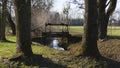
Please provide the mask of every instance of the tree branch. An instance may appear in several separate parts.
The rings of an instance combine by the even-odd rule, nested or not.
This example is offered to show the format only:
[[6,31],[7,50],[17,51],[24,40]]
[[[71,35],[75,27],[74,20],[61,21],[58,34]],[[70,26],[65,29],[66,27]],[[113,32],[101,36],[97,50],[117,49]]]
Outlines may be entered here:
[[106,5],[106,7],[110,4],[110,0]]
[[110,6],[108,7],[106,15],[109,16],[113,13],[116,7],[117,1],[118,0],[110,0]]

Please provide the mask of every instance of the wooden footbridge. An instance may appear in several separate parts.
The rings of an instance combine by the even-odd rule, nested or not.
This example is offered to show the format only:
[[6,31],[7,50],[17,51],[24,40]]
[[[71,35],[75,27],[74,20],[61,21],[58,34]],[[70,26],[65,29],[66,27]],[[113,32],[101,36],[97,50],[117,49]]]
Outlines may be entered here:
[[[68,39],[70,35],[69,32],[69,25],[67,24],[61,23],[57,24],[59,23],[56,24],[52,23],[46,23],[45,26],[45,30],[46,31],[42,32],[42,36],[44,40],[44,44],[45,43],[47,42],[47,38],[59,38],[63,39],[66,38],[68,43]],[[60,30],[57,29],[60,28]],[[53,28],[54,27],[56,28]]]

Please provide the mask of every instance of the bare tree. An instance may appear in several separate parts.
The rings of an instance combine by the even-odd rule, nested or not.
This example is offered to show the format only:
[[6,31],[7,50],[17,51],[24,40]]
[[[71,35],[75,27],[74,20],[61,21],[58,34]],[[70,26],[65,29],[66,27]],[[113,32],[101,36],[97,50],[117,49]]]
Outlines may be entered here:
[[[107,28],[110,16],[111,16],[114,11],[116,7],[117,0],[107,0],[101,1],[103,0],[98,0],[98,12],[99,16],[98,20],[99,26],[99,38],[101,39],[105,39],[107,36]],[[107,11],[106,9],[107,7]]]
[[85,7],[84,0],[72,0],[71,4],[72,3],[77,4],[80,9],[85,9]]
[[53,4],[53,1],[55,0],[32,0],[32,7],[33,9],[37,9],[43,11],[41,10],[49,11]]
[[69,23],[69,19],[68,21],[69,17],[70,6],[70,2],[68,2],[64,8],[63,10],[63,14],[64,14],[66,19],[66,23]]
[[50,21],[50,17],[51,19],[50,15],[50,11],[49,11],[51,8],[53,4],[53,1],[55,0],[32,0],[32,20],[31,24],[32,34],[33,38],[35,36],[39,36],[40,35],[43,30],[44,32],[45,23],[51,22]]
[[85,19],[84,28],[84,32],[82,42],[82,46],[83,52],[82,50],[82,55],[87,56],[95,57],[96,58],[100,57],[100,54],[98,49],[97,46],[98,31],[98,25],[97,20],[98,16],[97,9],[97,0],[90,0],[92,1],[88,0],[85,0]]
[[27,57],[31,57],[33,54],[31,47],[31,33],[30,35],[31,27],[31,0],[14,0],[15,8],[16,22],[16,28],[17,42],[17,54],[21,55],[19,56]]

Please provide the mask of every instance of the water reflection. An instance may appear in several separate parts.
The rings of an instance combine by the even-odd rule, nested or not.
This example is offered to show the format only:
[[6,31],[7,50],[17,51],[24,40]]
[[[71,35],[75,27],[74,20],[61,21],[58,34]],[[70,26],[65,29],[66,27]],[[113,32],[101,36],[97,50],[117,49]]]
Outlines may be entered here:
[[59,46],[59,42],[57,38],[55,38],[53,39],[51,44],[52,48],[59,50],[66,50],[64,48],[60,47]]

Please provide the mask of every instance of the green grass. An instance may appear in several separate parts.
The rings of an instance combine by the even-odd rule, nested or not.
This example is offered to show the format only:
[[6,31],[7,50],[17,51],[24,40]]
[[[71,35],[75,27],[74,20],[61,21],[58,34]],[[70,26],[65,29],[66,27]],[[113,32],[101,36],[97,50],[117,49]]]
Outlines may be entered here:
[[70,33],[76,32],[78,33],[82,32],[83,34],[83,27],[81,26],[71,26],[69,27]]
[[[120,26],[111,26],[113,27],[109,26],[108,29],[108,33],[107,34],[111,36],[120,36]],[[70,33],[75,34],[75,33],[78,34],[82,34],[83,32],[83,26],[70,26]]]
[[[11,41],[11,42],[0,42],[0,56],[3,56],[3,57],[10,57],[13,56],[15,53],[16,52],[16,39],[15,36],[7,36],[7,38],[9,41]],[[50,56],[52,53],[58,53],[59,52],[46,46],[36,46],[36,45],[32,45],[32,49],[33,49],[34,54],[42,54],[42,55]],[[51,52],[49,52],[50,50]],[[13,42],[11,43],[11,42]]]
[[1,43],[0,41],[0,56],[8,57],[12,56],[15,52],[15,44],[9,43]]
[[15,45],[16,40],[15,42],[16,39],[15,36],[7,36],[7,39],[11,41],[13,43],[5,42],[7,43],[3,42],[0,42],[0,56],[9,57],[13,55],[14,53],[15,55],[16,43]]
[[108,35],[113,36],[120,36],[120,27],[114,27],[116,26],[112,27],[108,27]]

